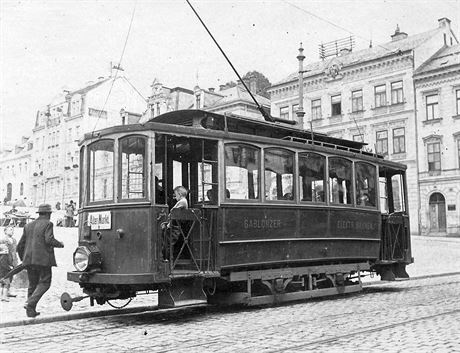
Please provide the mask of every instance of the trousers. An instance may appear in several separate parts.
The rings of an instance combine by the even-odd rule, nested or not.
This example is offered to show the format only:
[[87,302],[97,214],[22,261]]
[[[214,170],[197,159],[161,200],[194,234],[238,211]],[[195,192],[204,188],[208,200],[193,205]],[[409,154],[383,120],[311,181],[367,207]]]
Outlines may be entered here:
[[50,288],[51,284],[52,274],[52,270],[51,266],[30,265],[26,267],[28,275],[29,284],[28,288],[27,307],[29,309],[35,309],[39,301],[46,291]]

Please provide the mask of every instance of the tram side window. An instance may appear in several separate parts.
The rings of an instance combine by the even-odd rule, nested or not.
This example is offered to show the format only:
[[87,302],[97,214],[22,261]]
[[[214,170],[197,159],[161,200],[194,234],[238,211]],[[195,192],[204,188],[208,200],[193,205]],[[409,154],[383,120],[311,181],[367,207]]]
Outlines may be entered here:
[[132,137],[127,137],[120,140],[121,160],[121,167],[122,199],[126,199],[141,198],[145,197],[145,138],[136,136]]
[[226,186],[226,198],[243,200],[248,199],[259,199],[260,171],[260,149],[248,145],[230,144],[225,145],[225,164]]
[[325,157],[315,153],[304,153],[299,155],[299,174],[300,196],[302,201],[325,202]]
[[352,205],[352,162],[343,158],[335,157],[331,157],[329,160],[329,198],[331,203],[340,204],[345,204]]
[[387,186],[386,179],[385,177],[379,177],[379,185],[380,203],[380,207],[381,213],[389,213],[388,194],[388,190]]
[[293,177],[294,153],[289,151],[269,148],[265,150],[264,164],[265,174],[265,196],[267,200],[294,200],[293,187]]
[[89,145],[89,173],[90,189],[90,202],[98,201],[111,200],[113,199],[113,174],[114,144],[113,140],[102,140]]
[[355,172],[356,194],[357,199],[355,203],[359,206],[365,206],[376,207],[376,167],[370,164],[361,162],[357,162],[355,165]]

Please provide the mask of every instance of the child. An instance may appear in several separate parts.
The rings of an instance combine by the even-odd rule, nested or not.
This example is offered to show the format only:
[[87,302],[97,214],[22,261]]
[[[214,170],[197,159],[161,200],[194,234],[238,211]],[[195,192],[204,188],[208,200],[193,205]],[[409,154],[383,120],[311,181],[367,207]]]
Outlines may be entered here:
[[[10,257],[11,257],[12,262],[12,266],[14,267],[18,266],[19,260],[18,261],[17,248],[17,241],[14,237],[14,227],[10,226],[9,226],[4,229],[5,237],[1,238],[0,242],[4,242],[7,244]],[[16,297],[16,295],[11,293],[10,290],[11,285],[13,278],[14,277],[12,277],[8,279],[9,283],[7,296],[10,297]]]
[[[0,278],[4,277],[13,267],[12,264],[12,258],[10,252],[9,254],[8,245],[4,238],[0,242]],[[8,298],[10,283],[10,279],[5,279],[0,281],[1,289],[1,301],[9,302]]]

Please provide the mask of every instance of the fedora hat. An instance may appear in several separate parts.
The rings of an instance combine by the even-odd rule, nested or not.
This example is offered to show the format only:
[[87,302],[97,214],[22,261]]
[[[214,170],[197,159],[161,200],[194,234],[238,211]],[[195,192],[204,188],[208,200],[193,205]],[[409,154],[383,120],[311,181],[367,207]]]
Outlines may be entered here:
[[42,204],[40,205],[39,205],[37,213],[52,213],[52,210],[51,205],[47,204]]

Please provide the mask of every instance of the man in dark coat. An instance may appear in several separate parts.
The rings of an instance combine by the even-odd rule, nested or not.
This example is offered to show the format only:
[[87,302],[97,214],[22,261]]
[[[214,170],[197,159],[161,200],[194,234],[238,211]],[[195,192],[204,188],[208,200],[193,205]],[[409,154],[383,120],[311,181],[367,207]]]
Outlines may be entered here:
[[36,220],[24,226],[23,234],[17,246],[17,251],[19,256],[27,270],[29,283],[28,292],[28,298],[25,307],[27,316],[32,318],[40,314],[35,310],[38,302],[45,292],[50,288],[52,275],[52,266],[56,266],[56,262],[54,252],[54,247],[63,248],[64,244],[54,238],[53,231],[53,224],[50,220],[51,212],[51,206],[48,204],[41,204],[38,209],[39,216]]

